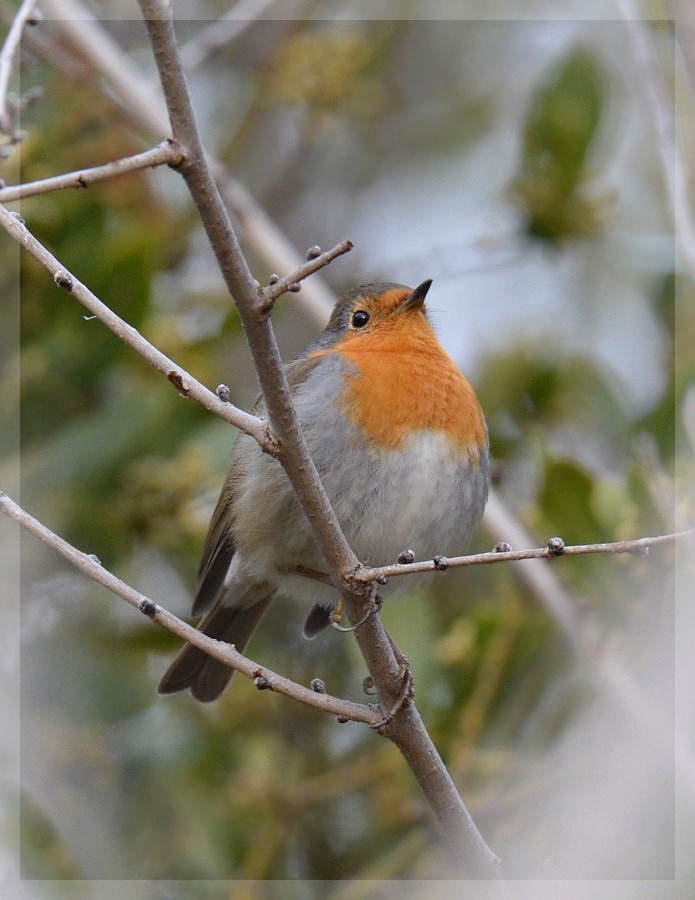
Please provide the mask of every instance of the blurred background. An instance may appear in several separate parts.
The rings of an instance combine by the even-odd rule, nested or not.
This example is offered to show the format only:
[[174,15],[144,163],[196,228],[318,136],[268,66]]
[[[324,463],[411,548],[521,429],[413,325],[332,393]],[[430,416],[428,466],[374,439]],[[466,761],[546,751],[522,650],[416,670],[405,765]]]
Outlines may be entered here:
[[[573,544],[617,540],[687,528],[694,518],[691,456],[695,434],[695,309],[688,257],[674,241],[674,198],[671,191],[673,96],[683,88],[667,9],[642,23],[632,3],[566,2],[561,20],[549,3],[503,3],[492,21],[482,3],[459,4],[455,15],[436,20],[424,2],[371,4],[362,19],[355,4],[240,2],[180,4],[177,29],[206,146],[224,168],[226,195],[252,270],[262,284],[283,264],[286,240],[299,252],[351,237],[356,248],[278,304],[273,318],[283,354],[289,360],[323,327],[333,297],[364,281],[434,282],[427,303],[442,342],[475,386],[487,416],[494,459],[495,502],[472,550],[543,545],[554,534]],[[6,821],[3,866],[20,854],[23,896],[120,897],[119,880],[130,897],[462,897],[457,866],[439,849],[427,809],[396,748],[362,726],[337,722],[238,679],[218,703],[204,708],[185,695],[158,699],[154,687],[180,642],[78,574],[30,537],[21,536],[21,780],[6,778],[7,811],[21,811],[19,836]],[[677,550],[667,545],[641,557],[596,556],[449,571],[427,591],[384,607],[383,621],[412,663],[419,709],[477,824],[522,897],[692,897],[695,795],[690,644],[685,644],[684,703],[676,704],[674,635],[686,635],[691,586],[686,573],[677,581]],[[0,465],[4,490],[19,482],[12,424],[21,421],[21,501],[26,510],[157,602],[186,617],[206,526],[228,463],[235,431],[177,393],[5,238],[0,240],[3,367],[0,405],[6,446]],[[257,389],[240,326],[180,177],[166,168],[10,204],[61,262],[129,323],[210,388],[228,383],[234,403],[249,409]],[[45,19],[25,33],[15,90],[43,89],[21,118],[26,139],[0,166],[4,182],[30,181],[137,153],[166,137],[151,52],[135,3],[85,5],[45,0]],[[364,669],[351,637],[331,632],[308,644],[299,634],[305,609],[277,603],[248,650],[252,658],[304,684],[319,676],[332,694],[360,701]],[[16,685],[19,649],[13,642],[2,660],[9,686]],[[15,530],[3,522],[3,558],[9,579]],[[685,106],[676,108],[680,126],[694,132]],[[3,615],[8,635],[16,610],[8,603]]]

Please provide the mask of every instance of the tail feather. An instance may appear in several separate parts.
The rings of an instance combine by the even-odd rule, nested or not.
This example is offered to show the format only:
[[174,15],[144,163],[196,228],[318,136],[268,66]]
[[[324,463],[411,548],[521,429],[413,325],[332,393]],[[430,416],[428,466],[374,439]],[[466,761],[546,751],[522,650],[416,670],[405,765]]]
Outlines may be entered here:
[[303,628],[303,634],[308,639],[312,639],[330,624],[330,617],[332,612],[332,608],[327,608],[317,603],[315,603],[312,607],[305,621]]
[[[159,694],[171,694],[190,688],[193,697],[201,702],[211,702],[219,697],[231,680],[234,670],[190,644],[186,644],[163,675],[157,689]],[[238,652],[243,652],[274,596],[270,594],[251,606],[241,609],[219,605],[204,617],[198,628],[208,636],[234,645]]]

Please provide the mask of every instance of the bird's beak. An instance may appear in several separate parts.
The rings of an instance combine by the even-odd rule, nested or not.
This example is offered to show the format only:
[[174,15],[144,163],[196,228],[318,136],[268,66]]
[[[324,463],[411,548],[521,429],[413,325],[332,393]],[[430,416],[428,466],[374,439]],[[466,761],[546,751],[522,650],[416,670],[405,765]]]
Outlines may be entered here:
[[428,279],[415,288],[396,308],[396,312],[403,312],[415,309],[423,308],[426,296],[432,283],[432,279]]

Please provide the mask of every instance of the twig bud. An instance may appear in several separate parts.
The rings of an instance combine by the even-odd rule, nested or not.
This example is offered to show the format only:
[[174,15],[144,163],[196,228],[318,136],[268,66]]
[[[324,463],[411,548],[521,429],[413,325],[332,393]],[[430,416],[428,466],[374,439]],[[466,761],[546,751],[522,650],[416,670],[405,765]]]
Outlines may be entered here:
[[279,280],[279,275],[276,273],[272,273],[269,278],[268,281],[268,285],[272,285],[276,284]]
[[493,549],[493,553],[502,553],[511,552],[513,548],[510,544],[504,541],[501,541],[496,544]]
[[301,283],[297,282],[290,285],[289,284],[288,291],[291,292],[296,292],[294,293],[301,291],[302,286]]
[[222,402],[227,403],[230,401],[230,390],[228,386],[224,384],[219,384],[216,389],[215,392],[217,396]]
[[557,556],[562,554],[565,547],[565,543],[563,539],[559,537],[553,537],[548,540],[547,544],[547,548],[550,555]]
[[271,688],[270,682],[266,676],[259,670],[254,673],[253,679],[253,683],[255,687],[259,690],[267,690]]
[[142,597],[139,602],[139,609],[142,613],[150,618],[154,618],[157,612],[157,604],[149,598],[145,597]]
[[310,686],[312,691],[318,694],[326,694],[326,688],[325,684],[323,680],[319,678],[315,678],[311,680]]
[[413,550],[407,549],[408,550],[401,551],[398,555],[397,562],[400,564],[410,564],[414,562],[415,558],[415,554]]
[[632,547],[629,551],[630,554],[636,557],[643,557],[649,554],[650,550],[649,546],[644,546],[639,545]]
[[310,247],[306,252],[306,259],[311,260],[316,258],[321,255],[321,248],[317,245]]
[[68,273],[63,270],[58,270],[54,275],[54,280],[55,284],[65,290],[70,294],[74,287],[72,278],[69,273]]
[[447,557],[438,555],[433,558],[433,562],[435,569],[442,571],[448,569],[449,565],[449,561]]

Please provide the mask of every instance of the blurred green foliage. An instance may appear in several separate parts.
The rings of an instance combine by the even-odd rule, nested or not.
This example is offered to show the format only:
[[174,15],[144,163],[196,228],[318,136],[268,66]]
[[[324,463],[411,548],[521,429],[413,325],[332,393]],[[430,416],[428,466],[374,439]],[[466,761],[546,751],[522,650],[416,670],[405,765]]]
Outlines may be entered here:
[[[358,725],[342,725],[266,692],[261,694],[241,678],[214,707],[201,707],[185,696],[157,699],[153,688],[178,642],[32,548],[25,553],[25,618],[31,624],[23,672],[26,794],[22,797],[22,862],[26,878],[241,879],[432,878],[446,870],[431,832],[426,808],[394,747]],[[180,396],[31,262],[22,261],[21,415],[25,505],[60,533],[175,611],[184,614],[209,514],[234,437],[229,428]],[[593,542],[670,529],[669,492],[675,454],[674,433],[693,364],[675,372],[674,273],[666,271],[651,301],[657,327],[670,337],[664,390],[647,414],[628,413],[613,378],[590,357],[529,341],[488,357],[475,383],[488,418],[499,490],[515,498],[527,526],[542,540],[558,533],[568,542]],[[432,590],[383,609],[384,621],[412,662],[420,712],[490,843],[507,829],[526,829],[514,793],[499,789],[519,766],[518,744],[527,751],[550,746],[587,698],[575,682],[568,646],[511,565],[448,572]],[[192,297],[181,286],[184,259],[195,256],[195,218],[178,210],[144,173],[80,191],[51,194],[23,204],[27,224],[63,263],[116,312],[211,387],[235,373],[237,330],[224,296],[206,287]],[[522,163],[513,187],[530,233],[559,246],[570,238],[599,234],[600,206],[587,192],[588,166],[604,112],[607,77],[592,54],[580,48],[562,59],[534,93],[524,125]],[[396,112],[384,132],[377,124],[387,98],[386,73],[400,72],[397,31],[337,30],[295,24],[287,33],[277,29],[256,95],[281,115],[302,104],[318,117],[343,116],[346,140],[365,141],[364,116],[375,134],[369,149],[377,159],[394,135]],[[114,158],[142,147],[96,84],[72,82],[42,66],[32,73],[46,85],[46,98],[34,111],[22,160],[24,181]],[[651,616],[649,593],[668,573],[669,551],[651,558],[556,560],[562,583],[596,613],[615,643],[628,642],[633,624]],[[289,604],[273,609],[249,653],[304,684],[318,674],[334,694],[361,701],[362,666],[351,641],[332,632],[309,644],[298,635],[304,611]],[[216,328],[186,329],[183,313],[202,307],[216,314]],[[243,129],[234,142],[243,172],[261,150]],[[275,201],[280,212],[307,187],[307,178],[289,179]],[[453,110],[474,104],[453,84]],[[642,438],[650,449],[651,469],[634,451]],[[195,896],[226,896],[225,888],[208,887]],[[403,139],[404,153],[433,147]],[[482,533],[472,550],[488,549],[492,540]],[[181,885],[171,885],[170,897],[191,897]],[[695,325],[692,310],[683,321],[691,339]],[[236,896],[261,896],[251,884]],[[462,140],[459,121],[447,135]]]
[[556,244],[572,238],[593,236],[600,227],[603,202],[590,196],[585,186],[590,174],[589,165],[603,114],[607,82],[596,56],[585,48],[579,47],[559,60],[532,96],[524,127],[522,160],[519,172],[512,185],[512,192],[524,211],[529,235]]
[[277,105],[305,105],[315,113],[320,115],[371,116],[383,106],[383,85],[375,69],[379,59],[379,46],[362,30],[352,30],[328,28],[322,31],[300,31],[293,35],[280,47],[266,76],[265,87],[266,102]]

